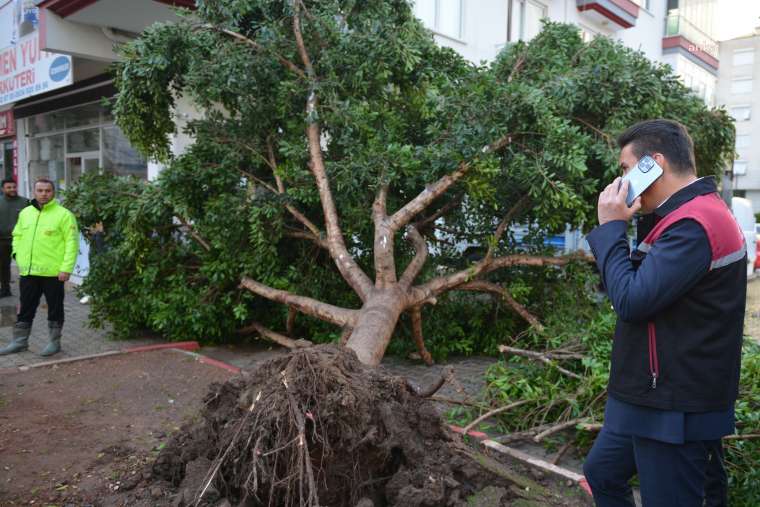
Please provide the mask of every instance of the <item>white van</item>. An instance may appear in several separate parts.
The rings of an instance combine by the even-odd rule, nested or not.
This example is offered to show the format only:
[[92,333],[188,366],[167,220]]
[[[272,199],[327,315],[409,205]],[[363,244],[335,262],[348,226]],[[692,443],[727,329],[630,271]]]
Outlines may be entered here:
[[751,200],[738,197],[732,197],[731,205],[732,211],[744,235],[747,248],[748,263],[747,268],[747,272],[748,276],[753,273],[757,251],[756,244],[757,240],[756,231],[755,217]]

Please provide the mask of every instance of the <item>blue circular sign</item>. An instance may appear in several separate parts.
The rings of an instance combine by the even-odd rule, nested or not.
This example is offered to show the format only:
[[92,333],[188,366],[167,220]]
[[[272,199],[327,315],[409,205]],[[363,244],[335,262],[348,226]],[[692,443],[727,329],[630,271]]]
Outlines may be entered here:
[[50,78],[54,81],[59,82],[67,78],[71,69],[71,63],[68,57],[64,56],[59,56],[53,60],[49,70]]

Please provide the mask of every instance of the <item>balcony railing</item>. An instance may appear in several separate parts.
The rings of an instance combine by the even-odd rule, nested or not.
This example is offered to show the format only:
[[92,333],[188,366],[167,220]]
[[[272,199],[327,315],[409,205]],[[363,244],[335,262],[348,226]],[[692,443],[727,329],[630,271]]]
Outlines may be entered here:
[[684,17],[674,12],[666,17],[665,37],[681,36],[695,46],[695,50],[700,50],[716,59],[719,59],[719,48],[718,43],[704,32],[690,22]]

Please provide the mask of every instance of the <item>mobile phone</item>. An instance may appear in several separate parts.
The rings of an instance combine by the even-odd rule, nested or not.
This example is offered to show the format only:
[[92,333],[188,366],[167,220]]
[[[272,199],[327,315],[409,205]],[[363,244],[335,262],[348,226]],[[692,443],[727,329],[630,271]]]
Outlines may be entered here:
[[637,163],[634,167],[630,169],[626,175],[624,175],[621,181],[621,186],[623,181],[629,181],[628,193],[626,199],[626,204],[630,207],[635,200],[639,196],[663,174],[663,170],[651,156],[645,154]]

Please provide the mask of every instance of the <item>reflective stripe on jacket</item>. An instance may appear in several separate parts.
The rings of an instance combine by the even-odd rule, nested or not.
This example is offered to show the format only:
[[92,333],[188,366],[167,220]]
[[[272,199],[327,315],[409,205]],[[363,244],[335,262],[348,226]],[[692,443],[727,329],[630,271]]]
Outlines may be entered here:
[[40,209],[35,199],[32,204],[21,211],[13,233],[13,251],[21,276],[57,276],[61,272],[72,273],[78,253],[78,230],[76,220],[73,214],[53,199]]

